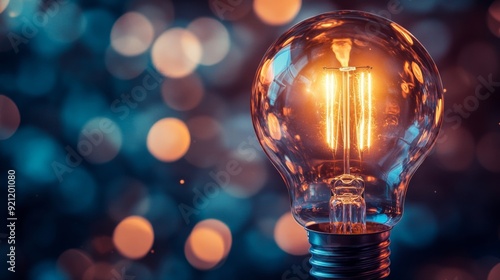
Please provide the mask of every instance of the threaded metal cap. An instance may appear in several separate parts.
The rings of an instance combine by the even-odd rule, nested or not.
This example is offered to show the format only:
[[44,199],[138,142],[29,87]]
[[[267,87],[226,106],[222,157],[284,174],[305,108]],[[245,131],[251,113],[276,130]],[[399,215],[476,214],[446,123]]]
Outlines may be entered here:
[[333,279],[349,279],[353,280],[358,279],[368,280],[373,279],[381,279],[387,277],[390,272],[390,252],[389,245],[390,227],[382,224],[368,222],[366,225],[366,233],[360,234],[334,234],[329,232],[329,224],[325,223],[319,224],[314,224],[307,227],[309,241],[311,245],[310,249],[311,257],[309,262],[312,266],[310,273],[315,278],[320,280]]

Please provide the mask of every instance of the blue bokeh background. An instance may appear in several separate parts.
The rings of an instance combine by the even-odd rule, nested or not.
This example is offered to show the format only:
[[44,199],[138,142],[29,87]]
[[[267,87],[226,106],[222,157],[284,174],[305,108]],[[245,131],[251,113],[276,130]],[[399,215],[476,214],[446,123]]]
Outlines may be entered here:
[[[413,33],[428,50],[440,69],[445,89],[445,116],[440,140],[410,182],[403,219],[392,231],[391,279],[476,279],[499,280],[500,273],[500,1],[446,0],[334,1],[288,1],[267,20],[257,10],[267,1],[234,0],[172,1],[140,0],[0,0],[0,163],[1,201],[7,201],[7,170],[16,170],[16,274],[7,271],[8,229],[0,225],[0,279],[207,279],[307,279],[307,253],[293,255],[279,245],[284,236],[275,233],[278,221],[289,212],[288,195],[283,181],[256,144],[249,109],[251,86],[257,65],[266,50],[278,36],[297,22],[319,13],[341,9],[356,9],[372,12],[392,19]],[[228,253],[214,262],[216,242],[197,249],[208,255],[209,268],[203,268],[187,256],[185,247],[197,223],[211,219],[220,220],[230,231],[232,242],[223,241]],[[153,226],[154,244],[144,257],[132,260],[118,250],[113,236],[118,224],[130,216],[141,216]],[[160,131],[166,150],[148,144],[148,136],[156,123],[165,118],[176,118],[187,128],[190,138],[176,138],[182,129],[175,125]],[[113,130],[95,145],[85,133],[98,128],[104,118]],[[154,46],[163,33],[178,28],[184,32],[174,43]],[[227,169],[228,162],[236,162],[241,171],[221,183],[214,178]],[[131,12],[142,14],[142,18],[129,18],[121,28],[132,33],[133,39],[115,30],[118,19]],[[141,96],[127,103],[123,96],[130,96],[138,86],[146,87],[146,83],[155,84]],[[182,54],[184,48],[191,54],[201,50],[191,69]],[[287,8],[294,5],[300,10],[287,18]],[[157,156],[179,154],[175,159],[163,161]],[[174,56],[155,58],[155,47],[160,54],[172,52]],[[1,207],[1,222],[6,221],[7,207]],[[180,69],[187,69],[187,74],[178,78]],[[87,157],[81,154],[89,146],[91,151]],[[179,209],[193,209],[187,216]],[[162,68],[173,72],[162,76]],[[217,187],[207,194],[208,185]]]

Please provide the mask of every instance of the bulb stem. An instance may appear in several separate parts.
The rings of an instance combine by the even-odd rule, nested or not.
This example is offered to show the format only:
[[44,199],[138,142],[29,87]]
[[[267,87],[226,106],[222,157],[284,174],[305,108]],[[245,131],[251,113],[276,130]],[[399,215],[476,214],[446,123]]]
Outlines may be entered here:
[[343,140],[344,148],[343,152],[344,174],[350,174],[350,124],[351,126],[350,119],[350,105],[349,101],[350,93],[350,75],[349,70],[345,71],[342,71],[342,100],[343,104],[342,108],[343,116],[343,127],[342,125],[343,133]]
[[312,266],[309,274],[319,280],[334,279],[361,279],[365,280],[386,278],[390,272],[390,252],[389,245],[390,227],[382,224],[367,222],[366,233],[360,234],[338,234],[330,233],[330,223],[314,224],[305,228],[308,232],[309,241],[311,245],[310,250],[311,255],[310,262]]

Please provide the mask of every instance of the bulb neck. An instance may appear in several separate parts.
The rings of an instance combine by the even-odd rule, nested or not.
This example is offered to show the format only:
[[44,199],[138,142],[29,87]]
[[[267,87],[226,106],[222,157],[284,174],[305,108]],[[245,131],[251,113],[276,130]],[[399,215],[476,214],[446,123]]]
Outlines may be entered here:
[[311,255],[310,262],[312,266],[309,274],[319,280],[334,279],[382,279],[388,276],[390,272],[390,252],[389,245],[390,227],[382,224],[368,222],[366,225],[366,233],[360,234],[334,234],[329,232],[330,224],[326,223],[320,224],[316,224],[306,227],[308,234],[309,241],[311,245],[310,250]]

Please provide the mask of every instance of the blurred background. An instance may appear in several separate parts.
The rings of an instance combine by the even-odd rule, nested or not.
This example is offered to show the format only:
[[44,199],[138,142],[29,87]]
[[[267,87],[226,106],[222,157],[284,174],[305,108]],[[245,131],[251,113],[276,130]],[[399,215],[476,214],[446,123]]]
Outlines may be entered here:
[[[0,0],[0,173],[2,201],[7,201],[7,171],[16,170],[16,274],[7,271],[8,229],[0,226],[1,279],[171,279],[175,280],[194,279],[308,279],[308,244],[305,231],[293,221],[285,185],[256,142],[249,112],[251,86],[257,66],[264,53],[277,37],[297,22],[320,13],[342,9],[364,10],[394,20],[415,35],[429,51],[440,70],[445,88],[445,116],[440,138],[434,149],[410,182],[403,219],[392,231],[391,279],[448,280],[500,280],[500,1],[391,0],[387,1],[213,0],[201,1],[135,0]],[[0,217],[6,222],[6,205]]]

